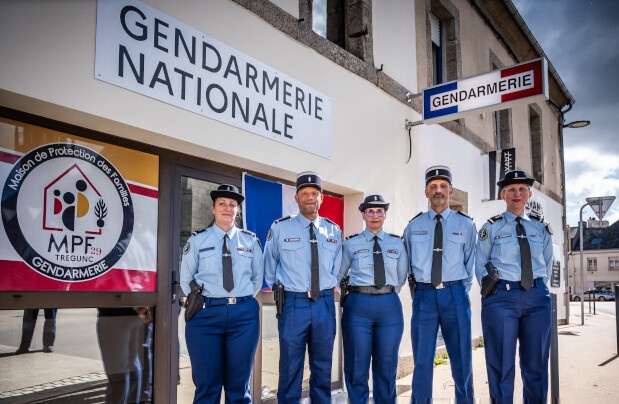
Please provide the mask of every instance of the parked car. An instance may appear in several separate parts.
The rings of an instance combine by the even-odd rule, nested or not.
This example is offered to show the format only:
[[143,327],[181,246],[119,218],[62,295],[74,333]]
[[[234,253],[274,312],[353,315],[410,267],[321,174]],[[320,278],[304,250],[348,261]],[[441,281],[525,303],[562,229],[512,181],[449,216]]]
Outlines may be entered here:
[[[584,292],[584,299],[585,301],[594,299],[600,301],[614,301],[616,298],[615,293],[609,290],[590,290]],[[573,298],[574,301],[580,301],[580,295],[575,295]]]

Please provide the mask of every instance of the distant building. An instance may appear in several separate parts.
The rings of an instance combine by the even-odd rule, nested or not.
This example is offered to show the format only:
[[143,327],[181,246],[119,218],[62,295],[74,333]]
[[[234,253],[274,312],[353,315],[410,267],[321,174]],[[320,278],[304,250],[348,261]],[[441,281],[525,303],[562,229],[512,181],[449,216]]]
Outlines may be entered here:
[[[619,284],[619,221],[609,226],[608,221],[598,221],[590,218],[587,222],[583,222],[583,242],[584,290],[614,290],[614,285]],[[571,227],[570,232],[569,275],[568,283],[570,287],[570,297],[579,294],[583,291],[581,280],[580,253],[580,233],[578,227]]]

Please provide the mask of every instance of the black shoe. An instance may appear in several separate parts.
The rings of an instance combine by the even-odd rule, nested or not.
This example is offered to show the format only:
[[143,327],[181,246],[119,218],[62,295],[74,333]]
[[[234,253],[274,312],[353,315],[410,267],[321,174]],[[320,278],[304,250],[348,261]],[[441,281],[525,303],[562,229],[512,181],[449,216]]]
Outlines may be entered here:
[[19,349],[15,351],[15,355],[25,354],[30,352],[29,349],[30,348],[24,348],[20,347]]
[[53,351],[53,347],[51,346],[44,346],[43,351],[43,352],[48,353],[52,353]]

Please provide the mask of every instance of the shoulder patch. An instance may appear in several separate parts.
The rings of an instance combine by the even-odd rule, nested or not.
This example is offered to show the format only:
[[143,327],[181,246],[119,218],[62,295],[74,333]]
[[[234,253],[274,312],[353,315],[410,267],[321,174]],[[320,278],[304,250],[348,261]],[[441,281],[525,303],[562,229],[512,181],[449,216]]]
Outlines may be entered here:
[[389,235],[393,237],[399,238],[402,239],[404,238],[400,235],[399,235],[392,233],[386,233]]
[[353,238],[359,235],[361,233],[355,233],[357,234],[353,234],[346,237],[346,240]]
[[488,232],[486,228],[482,228],[479,232],[479,239],[481,240],[485,240],[488,236]]
[[550,233],[549,234],[553,235],[553,232],[551,228],[549,223],[545,223],[546,230]]
[[271,240],[272,238],[272,231],[274,230],[270,229],[267,236],[267,241]]
[[192,232],[192,236],[193,236],[200,233],[205,231],[206,229],[207,228],[202,228],[197,230],[196,230]]
[[417,218],[418,217],[423,214],[423,212],[419,212],[418,214],[408,221],[410,222]]
[[274,223],[278,223],[291,218],[291,216],[285,216],[287,217],[283,217],[278,219],[274,221]]
[[503,219],[502,215],[499,214],[499,215],[494,216],[488,219],[487,221],[492,224],[493,224],[498,221]]
[[187,241],[183,249],[183,255],[185,255],[189,252],[190,248],[190,243],[188,242]]
[[471,217],[461,211],[457,211],[457,213],[471,220],[474,220]]
[[528,216],[532,219],[541,222],[543,222],[543,216],[541,216],[535,213],[528,213]]

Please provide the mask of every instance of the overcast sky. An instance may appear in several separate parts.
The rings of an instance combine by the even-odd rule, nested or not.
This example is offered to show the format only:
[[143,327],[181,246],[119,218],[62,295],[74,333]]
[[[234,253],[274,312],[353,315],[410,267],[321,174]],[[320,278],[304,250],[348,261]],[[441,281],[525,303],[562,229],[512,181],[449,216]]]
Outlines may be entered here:
[[[577,129],[564,128],[567,201],[567,224],[577,226],[580,207],[586,203],[585,197],[602,196],[619,196],[619,0],[512,0],[518,10],[576,102],[572,110],[565,114],[566,123],[584,119],[592,121],[588,127]],[[615,200],[605,218],[612,224],[619,219],[619,200]],[[588,207],[583,210],[583,220],[594,215]]]

